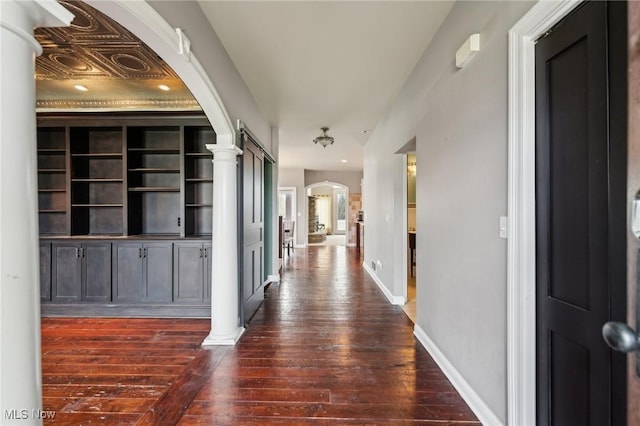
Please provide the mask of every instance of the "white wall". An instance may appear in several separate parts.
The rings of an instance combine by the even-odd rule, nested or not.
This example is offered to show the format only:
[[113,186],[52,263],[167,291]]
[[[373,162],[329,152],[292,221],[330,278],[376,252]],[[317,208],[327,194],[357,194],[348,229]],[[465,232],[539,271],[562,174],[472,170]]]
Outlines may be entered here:
[[[506,241],[498,237],[499,216],[507,214],[507,31],[532,6],[530,2],[473,2],[456,3],[385,117],[379,122],[364,150],[364,208],[366,216],[365,263],[380,259],[385,267],[376,274],[393,295],[401,296],[402,284],[393,281],[394,268],[402,268],[388,248],[403,249],[398,240],[404,209],[395,207],[401,200],[401,183],[405,172],[401,156],[393,154],[415,135],[417,142],[417,266],[417,329],[424,331],[492,413],[504,422],[506,418]],[[463,70],[456,70],[454,62],[455,53],[470,34],[481,33],[481,50]]]

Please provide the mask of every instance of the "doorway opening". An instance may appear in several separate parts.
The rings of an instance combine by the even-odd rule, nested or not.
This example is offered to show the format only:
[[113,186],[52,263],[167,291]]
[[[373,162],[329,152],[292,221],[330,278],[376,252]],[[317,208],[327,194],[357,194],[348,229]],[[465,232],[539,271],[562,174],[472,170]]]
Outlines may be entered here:
[[329,245],[342,246],[346,246],[349,239],[348,212],[349,210],[349,188],[342,184],[334,182],[324,182],[307,186],[306,190],[307,200],[308,224],[307,245],[314,246],[324,246]]
[[296,245],[299,225],[296,228],[296,223],[297,211],[296,207],[297,191],[296,187],[278,187],[278,226],[280,235],[279,238],[279,258],[284,259],[285,252],[289,256]]
[[415,151],[406,155],[407,163],[406,171],[407,195],[406,213],[407,219],[407,287],[406,292],[407,296],[406,303],[403,308],[414,324],[416,320],[416,279],[417,275],[416,260],[416,241],[417,221],[416,198],[416,182],[417,164]]

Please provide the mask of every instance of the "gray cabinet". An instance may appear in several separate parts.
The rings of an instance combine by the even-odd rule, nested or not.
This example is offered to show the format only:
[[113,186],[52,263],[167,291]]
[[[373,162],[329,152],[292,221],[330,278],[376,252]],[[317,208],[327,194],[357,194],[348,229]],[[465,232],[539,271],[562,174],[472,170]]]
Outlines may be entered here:
[[179,303],[201,303],[210,299],[211,249],[211,243],[195,242],[179,242],[174,245],[174,277],[173,282],[174,296],[174,300]]
[[111,302],[111,243],[105,242],[80,243],[76,242],[56,242],[51,244],[52,280],[52,301],[60,303],[71,303],[83,301],[90,302]]
[[51,302],[51,266],[52,268],[51,259],[51,242],[40,242],[39,252],[40,254],[40,294],[41,302]]
[[172,285],[172,250],[173,244],[169,242],[121,242],[114,245],[113,263],[114,291],[114,301],[123,302],[171,302],[173,298]]
[[111,284],[111,243],[104,242],[98,243],[83,243],[81,253],[83,266],[82,271],[82,300],[89,302],[110,302],[112,297]]

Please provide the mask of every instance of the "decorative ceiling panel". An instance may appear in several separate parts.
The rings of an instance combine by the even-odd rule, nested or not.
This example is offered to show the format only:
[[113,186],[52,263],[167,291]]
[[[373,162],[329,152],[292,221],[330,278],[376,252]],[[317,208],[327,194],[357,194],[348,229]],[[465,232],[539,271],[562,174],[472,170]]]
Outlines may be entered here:
[[[153,51],[133,34],[118,23],[83,2],[75,0],[59,0],[60,4],[76,15],[70,27],[48,28],[37,28],[34,35],[43,48],[43,54],[36,58],[37,105],[41,107],[82,108],[90,105],[94,108],[102,106],[113,108],[119,105],[125,105],[129,108],[154,108],[161,105],[165,108],[180,108],[193,109],[197,103],[192,95],[172,69]],[[80,96],[72,87],[77,84],[90,87],[89,91]],[[157,91],[160,84],[170,87],[170,92]]]

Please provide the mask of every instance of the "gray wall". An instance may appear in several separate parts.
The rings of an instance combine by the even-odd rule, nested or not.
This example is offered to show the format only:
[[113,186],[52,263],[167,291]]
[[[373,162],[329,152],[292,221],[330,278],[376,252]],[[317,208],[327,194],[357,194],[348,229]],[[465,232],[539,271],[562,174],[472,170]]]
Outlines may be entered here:
[[[393,154],[415,136],[417,159],[417,327],[425,332],[493,413],[506,422],[507,385],[506,380],[506,309],[507,242],[498,236],[499,216],[507,214],[507,90],[508,30],[533,4],[529,2],[456,2],[456,3],[385,117],[379,122],[364,149],[364,207],[366,218],[365,261],[381,260],[384,266],[377,276],[394,295],[402,295],[403,282],[398,281],[398,256],[387,249],[402,250],[397,235],[402,232],[404,208],[400,207],[402,180],[406,177],[401,157]],[[455,68],[455,52],[472,33],[481,33],[481,50],[461,71]]]
[[306,186],[317,183],[328,181],[342,184],[348,187],[350,193],[362,193],[361,185],[361,181],[363,177],[363,173],[360,171],[328,171],[306,170],[304,172],[305,184]]
[[250,92],[214,30],[196,1],[158,0],[153,0],[148,3],[173,27],[182,29],[191,42],[191,51],[198,59],[219,94],[235,128],[237,119],[242,120],[270,153],[273,158],[277,158],[278,151],[277,138],[272,138],[272,132],[271,125],[262,114],[253,96]]

